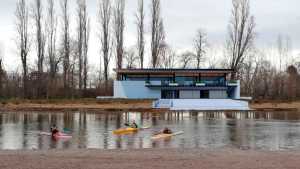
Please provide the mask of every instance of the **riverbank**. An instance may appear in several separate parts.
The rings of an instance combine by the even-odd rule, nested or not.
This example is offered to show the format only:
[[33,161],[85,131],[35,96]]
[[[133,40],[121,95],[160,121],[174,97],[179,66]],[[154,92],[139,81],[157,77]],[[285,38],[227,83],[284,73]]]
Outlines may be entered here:
[[300,111],[300,99],[299,101],[295,101],[279,100],[257,100],[255,101],[251,101],[249,104],[250,108],[255,110],[262,111]]
[[[93,99],[60,100],[17,100],[13,100],[4,100],[0,101],[0,111],[52,111],[56,112],[69,111],[81,111],[104,112],[122,112],[127,111],[150,112],[166,112],[166,109],[152,109],[152,104],[154,100],[139,100],[117,99],[103,99],[99,100]],[[250,104],[250,108],[254,110],[261,111],[300,111],[300,101],[272,101],[252,101]]]
[[180,169],[186,168],[191,169],[256,169],[294,169],[299,168],[300,164],[300,152],[269,152],[249,150],[246,151],[233,149],[215,150],[185,149],[144,149],[142,150],[78,150],[64,151],[60,150],[42,151],[0,151],[0,169],[7,169],[15,168],[24,169],[55,169],[59,168],[86,169],[97,169],[101,168],[106,169],[122,169],[126,168],[135,169],[171,169],[175,168]]
[[93,99],[77,99],[75,100],[9,100],[0,102],[0,111],[52,111],[56,112],[67,111],[87,111],[100,112],[107,111],[111,112],[128,111],[149,111],[147,112],[156,111],[152,109],[152,104],[153,100],[137,100],[115,99],[103,99],[99,100]]

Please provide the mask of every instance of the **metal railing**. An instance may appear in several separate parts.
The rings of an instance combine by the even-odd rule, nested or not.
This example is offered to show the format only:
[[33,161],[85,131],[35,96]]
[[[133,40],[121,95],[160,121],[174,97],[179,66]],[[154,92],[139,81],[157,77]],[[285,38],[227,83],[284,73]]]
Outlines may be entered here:
[[231,81],[221,82],[207,81],[197,82],[185,83],[165,81],[162,81],[159,83],[156,82],[154,83],[147,81],[146,83],[145,81],[145,86],[152,87],[218,87],[235,86],[239,84],[235,81],[236,82]]

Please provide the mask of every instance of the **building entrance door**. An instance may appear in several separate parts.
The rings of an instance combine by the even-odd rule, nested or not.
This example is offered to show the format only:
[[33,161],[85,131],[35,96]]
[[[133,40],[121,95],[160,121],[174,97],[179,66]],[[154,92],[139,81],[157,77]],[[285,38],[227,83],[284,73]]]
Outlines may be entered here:
[[201,90],[200,95],[201,99],[209,99],[209,90]]
[[179,97],[179,91],[175,90],[162,90],[161,93],[161,98],[164,99],[178,99]]

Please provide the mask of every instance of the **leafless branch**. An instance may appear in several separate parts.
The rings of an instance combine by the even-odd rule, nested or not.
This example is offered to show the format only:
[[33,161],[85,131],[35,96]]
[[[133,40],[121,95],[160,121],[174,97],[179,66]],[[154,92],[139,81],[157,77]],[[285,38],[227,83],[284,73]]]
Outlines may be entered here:
[[38,61],[37,59],[38,72],[41,74],[43,71],[44,59],[45,49],[46,37],[45,32],[43,26],[43,8],[41,0],[34,0],[32,7],[33,19],[35,23],[36,39],[37,55]]
[[202,29],[198,29],[196,37],[194,41],[194,47],[196,52],[194,53],[196,53],[195,58],[197,62],[197,67],[199,70],[200,66],[201,62],[203,62],[204,58],[205,53],[206,55],[207,42],[207,38],[206,40],[207,36],[206,34]]
[[125,1],[123,0],[116,0],[116,2],[114,10],[114,28],[115,38],[116,56],[116,65],[117,69],[121,69],[122,67],[122,66],[124,51],[123,43],[124,39],[124,32],[125,24],[124,20],[125,8]]
[[27,81],[28,71],[28,67],[27,63],[28,59],[27,57],[29,52],[29,41],[28,22],[28,8],[26,4],[26,0],[18,0],[17,4],[16,5],[16,10],[15,14],[16,18],[17,41],[17,45],[19,52],[22,64],[23,72],[23,96],[26,97],[27,97]]
[[63,15],[62,16],[62,26],[63,28],[62,32],[63,36],[62,34],[63,58],[63,74],[64,88],[67,89],[69,88],[69,77],[70,59],[70,43],[69,24],[69,1],[67,0],[62,0],[61,3],[61,7]]
[[[237,72],[239,71],[241,64],[243,61],[248,51],[252,48],[255,35],[254,30],[255,26],[254,17],[250,15],[250,9],[249,0],[232,0],[233,7],[232,12],[232,18],[229,25],[229,38],[227,42],[227,46],[230,56],[230,68],[235,70]],[[232,78],[236,77],[233,73]]]
[[152,14],[151,23],[151,30],[152,36],[151,43],[152,61],[151,59],[152,65],[150,65],[154,68],[156,68],[158,65],[159,57],[161,52],[160,50],[161,45],[164,43],[165,35],[163,23],[163,21],[160,15],[161,15],[160,0],[152,0],[151,9],[151,16]]
[[138,0],[139,4],[138,5],[138,12],[136,14],[137,34],[138,33],[137,45],[140,63],[140,68],[144,68],[144,53],[145,47],[144,30],[144,20],[145,16],[144,7],[144,0]]
[[101,33],[100,37],[101,41],[101,47],[103,60],[104,72],[104,78],[107,86],[107,83],[109,79],[109,64],[111,57],[111,50],[112,46],[111,35],[111,26],[112,12],[111,1],[109,0],[100,0],[99,3],[99,20]]

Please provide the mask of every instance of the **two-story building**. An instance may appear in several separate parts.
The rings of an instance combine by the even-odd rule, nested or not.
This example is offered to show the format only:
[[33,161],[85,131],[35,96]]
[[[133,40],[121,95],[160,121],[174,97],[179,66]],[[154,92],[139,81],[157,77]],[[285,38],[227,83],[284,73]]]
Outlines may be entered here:
[[229,80],[229,75],[234,71],[230,69],[121,69],[116,71],[118,79],[114,83],[114,97],[117,98],[144,99],[240,99],[240,84],[238,80]]

